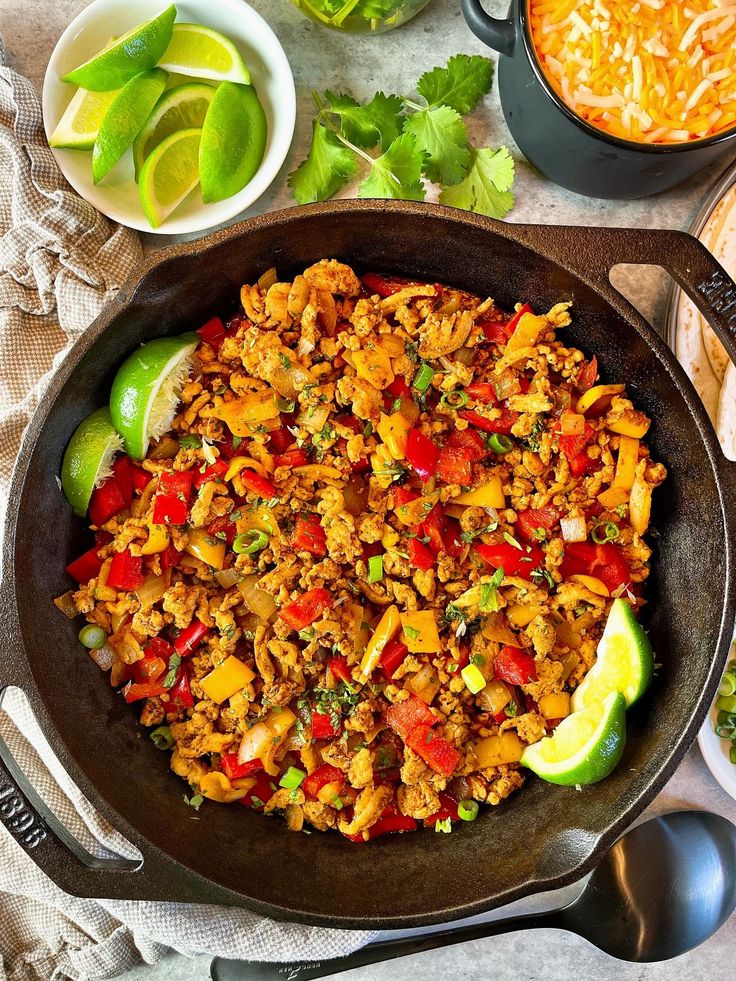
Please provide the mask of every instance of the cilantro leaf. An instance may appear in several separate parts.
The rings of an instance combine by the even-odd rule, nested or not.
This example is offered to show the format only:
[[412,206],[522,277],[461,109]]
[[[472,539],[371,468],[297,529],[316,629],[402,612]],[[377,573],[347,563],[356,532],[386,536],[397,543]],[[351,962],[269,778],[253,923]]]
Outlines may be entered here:
[[355,174],[357,167],[353,153],[338,140],[336,136],[316,119],[313,125],[313,136],[309,154],[297,169],[288,175],[288,183],[298,204],[304,204],[329,198],[347,182]]
[[385,198],[422,201],[425,196],[425,190],[421,180],[423,153],[419,151],[412,135],[405,132],[395,140],[385,152],[374,161],[370,175],[362,182],[358,190],[358,196],[362,198]]
[[440,203],[483,214],[496,219],[503,218],[514,205],[514,197],[509,190],[514,180],[514,162],[506,148],[503,147],[495,151],[489,148],[477,149],[471,148],[472,163],[466,178],[459,183],[442,191],[440,195]]
[[456,111],[448,106],[440,106],[415,113],[406,120],[405,130],[413,135],[418,147],[426,153],[424,168],[427,177],[434,182],[450,185],[456,184],[466,176],[470,167],[471,155],[468,145],[467,132],[461,117]]
[[367,19],[384,19],[394,13],[396,5],[396,0],[362,0],[354,12],[361,15]]
[[423,74],[417,85],[417,89],[427,102],[430,108],[439,105],[449,106],[462,115],[472,110],[483,95],[487,94],[491,88],[493,72],[493,64],[489,59],[478,55],[469,56],[460,54],[450,58],[445,68],[437,67]]
[[384,149],[388,147],[392,141],[400,135],[404,119],[402,115],[403,101],[397,96],[387,96],[379,91],[367,104],[362,105],[351,96],[345,93],[336,94],[328,90],[323,94],[329,105],[329,111],[339,116],[343,135],[351,142],[362,148],[371,148],[380,142]]

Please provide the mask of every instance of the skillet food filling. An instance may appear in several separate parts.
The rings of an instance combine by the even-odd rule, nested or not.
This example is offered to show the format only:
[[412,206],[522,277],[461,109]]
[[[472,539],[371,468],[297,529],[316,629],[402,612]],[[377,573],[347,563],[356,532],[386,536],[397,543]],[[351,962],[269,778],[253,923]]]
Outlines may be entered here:
[[498,804],[523,785],[520,756],[570,714],[570,695],[590,670],[613,598],[623,596],[639,609],[652,551],[646,541],[652,492],[667,476],[644,442],[650,420],[629,401],[623,384],[598,384],[597,363],[556,336],[571,322],[568,302],[538,315],[525,303],[511,316],[488,300],[445,286],[356,272],[340,262],[323,259],[289,282],[276,281],[275,270],[240,291],[241,310],[225,324],[216,317],[203,326],[170,433],[152,445],[142,462],[120,456],[111,479],[131,490],[121,510],[93,528],[96,543],[76,590],[56,601],[108,635],[104,648],[91,652],[127,701],[141,704],[140,718],[195,796],[283,815],[289,828],[335,829],[355,842],[424,825],[440,830],[476,816],[479,803]]

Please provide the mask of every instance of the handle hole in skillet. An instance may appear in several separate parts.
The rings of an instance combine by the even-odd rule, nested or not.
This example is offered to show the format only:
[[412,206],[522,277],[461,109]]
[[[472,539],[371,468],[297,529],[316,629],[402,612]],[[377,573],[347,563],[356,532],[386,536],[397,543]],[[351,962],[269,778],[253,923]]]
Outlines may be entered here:
[[39,727],[25,694],[18,688],[12,686],[3,690],[0,700],[0,738],[11,755],[19,776],[17,782],[20,789],[53,831],[82,863],[90,867],[115,868],[132,871],[140,867],[143,858],[139,851],[102,818],[76,787],[61,765]]
[[612,286],[641,313],[644,318],[654,327],[661,336],[665,337],[664,316],[667,294],[671,281],[666,271],[661,266],[638,264],[621,264],[613,265],[609,273],[609,280]]

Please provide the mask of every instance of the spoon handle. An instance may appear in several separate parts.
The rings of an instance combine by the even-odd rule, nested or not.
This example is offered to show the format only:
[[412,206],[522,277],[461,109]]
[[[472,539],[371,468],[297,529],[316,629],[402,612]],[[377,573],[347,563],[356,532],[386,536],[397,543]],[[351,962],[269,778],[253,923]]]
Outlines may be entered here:
[[214,981],[306,981],[335,975],[356,968],[434,949],[523,929],[533,929],[545,927],[559,927],[563,925],[557,910],[547,912],[524,915],[437,931],[425,934],[399,938],[373,943],[341,958],[308,962],[255,962],[229,961],[219,958],[213,962],[211,975]]

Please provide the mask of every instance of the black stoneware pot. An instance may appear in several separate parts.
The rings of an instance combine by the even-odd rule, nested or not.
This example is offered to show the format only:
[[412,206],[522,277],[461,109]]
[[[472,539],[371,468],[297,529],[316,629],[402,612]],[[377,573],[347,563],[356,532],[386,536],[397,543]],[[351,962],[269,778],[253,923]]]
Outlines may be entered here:
[[480,0],[461,0],[463,13],[470,28],[477,37],[499,53],[498,84],[502,109],[511,134],[522,152],[535,167],[555,183],[580,194],[598,198],[627,199],[645,197],[670,188],[689,177],[728,151],[736,152],[736,126],[706,139],[680,144],[647,144],[624,140],[595,128],[575,114],[549,84],[535,52],[528,17],[528,0],[512,0],[507,19],[496,19],[485,12]]
[[[714,325],[732,357],[736,357],[736,287],[698,241],[681,232],[530,226],[501,223],[440,206],[380,201],[338,201],[264,215],[152,256],[77,342],[59,369],[25,435],[13,479],[4,545],[1,603],[0,688],[20,686],[64,767],[87,797],[142,853],[142,863],[96,861],[64,834],[36,797],[5,745],[0,744],[0,820],[54,882],[77,896],[237,904],[272,916],[341,927],[387,928],[432,923],[487,910],[528,894],[561,886],[581,877],[672,776],[704,719],[726,658],[735,615],[736,467],[726,462],[697,395],[665,343],[609,284],[608,272],[615,263],[652,263],[666,267]],[[51,600],[71,587],[64,566],[90,544],[84,521],[74,516],[56,482],[64,449],[78,422],[107,400],[117,365],[142,342],[198,327],[214,313],[228,314],[236,306],[240,284],[253,281],[272,265],[286,278],[322,257],[337,257],[361,271],[374,270],[449,284],[495,299],[507,309],[522,300],[543,311],[562,299],[574,301],[574,320],[563,336],[599,361],[603,380],[624,381],[632,398],[654,421],[647,441],[670,473],[655,497],[653,520],[657,528],[645,620],[661,667],[648,693],[628,715],[628,741],[622,762],[609,779],[581,791],[547,784],[531,775],[521,792],[446,836],[423,830],[356,845],[335,834],[299,834],[246,808],[205,803],[196,817],[182,802],[184,785],[137,723],[137,716],[77,643],[78,624],[58,614]]]

